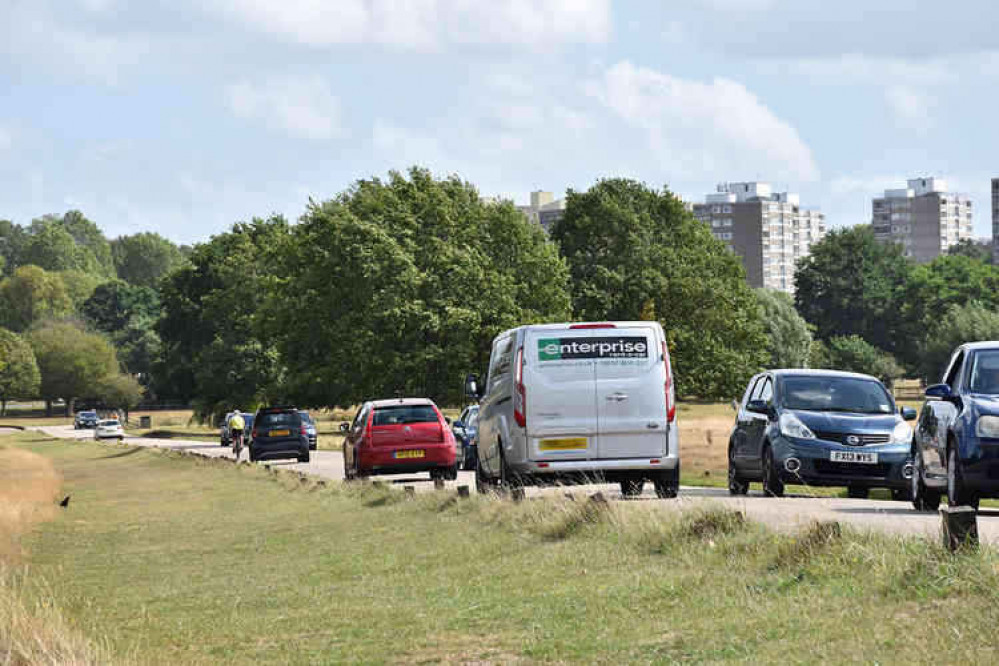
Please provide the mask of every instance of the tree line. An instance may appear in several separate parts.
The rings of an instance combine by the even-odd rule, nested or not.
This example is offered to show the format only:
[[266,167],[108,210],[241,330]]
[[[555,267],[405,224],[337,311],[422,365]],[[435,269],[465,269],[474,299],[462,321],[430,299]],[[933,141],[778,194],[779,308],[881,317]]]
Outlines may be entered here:
[[[72,398],[92,392],[121,396],[123,376],[138,382],[150,397],[193,404],[202,416],[269,402],[289,402],[305,407],[346,407],[376,396],[426,395],[448,405],[461,402],[464,374],[486,369],[492,339],[502,330],[523,324],[573,320],[659,320],[667,334],[680,396],[725,400],[739,395],[750,375],[767,367],[825,367],[869,372],[889,381],[901,376],[935,377],[957,340],[999,336],[995,268],[969,244],[927,265],[913,265],[898,246],[879,244],[865,226],[830,232],[798,266],[796,296],[749,287],[739,258],[697,221],[672,192],[623,178],[602,179],[587,190],[567,192],[565,214],[546,234],[508,201],[487,200],[458,176],[436,178],[423,168],[357,182],[328,201],[312,201],[295,225],[280,216],[251,219],[190,248],[180,248],[152,233],[108,240],[79,212],[37,220],[27,227],[0,226],[4,279],[0,284],[1,324],[9,329],[0,336],[0,396],[28,397],[32,384],[29,355],[36,356],[38,396]],[[81,355],[94,363],[63,377]]]

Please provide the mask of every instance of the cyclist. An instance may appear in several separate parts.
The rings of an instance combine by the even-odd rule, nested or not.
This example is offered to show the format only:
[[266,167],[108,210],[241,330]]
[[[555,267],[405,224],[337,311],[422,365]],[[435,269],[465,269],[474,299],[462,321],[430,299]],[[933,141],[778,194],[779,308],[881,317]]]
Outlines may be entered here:
[[230,438],[232,442],[234,453],[238,461],[243,442],[243,432],[245,425],[241,412],[239,410],[235,410],[229,420],[229,426]]

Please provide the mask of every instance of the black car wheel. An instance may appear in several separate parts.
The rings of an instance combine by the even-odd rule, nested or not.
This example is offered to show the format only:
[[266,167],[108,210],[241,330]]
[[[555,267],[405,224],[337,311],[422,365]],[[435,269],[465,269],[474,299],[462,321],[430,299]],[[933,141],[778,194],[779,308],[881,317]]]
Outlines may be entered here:
[[621,494],[626,497],[633,497],[641,495],[645,481],[643,478],[626,478],[620,482]]
[[477,460],[475,469],[476,491],[480,494],[484,494],[491,491],[493,487],[491,480],[486,477],[483,469],[480,463]]
[[920,455],[914,453],[913,473],[911,484],[910,494],[913,506],[918,511],[936,511],[939,506],[941,499],[941,493],[927,488],[924,481]]
[[734,462],[730,448],[728,468],[728,488],[731,495],[747,495],[749,488],[749,482],[740,477]]
[[952,445],[948,450],[947,477],[947,484],[948,504],[950,507],[968,505],[977,508],[979,503],[978,498],[966,488],[961,471],[956,445]]
[[304,454],[298,456],[297,461],[300,463],[310,463],[310,454],[307,449]]
[[653,478],[653,483],[657,497],[661,499],[672,499],[677,497],[680,483],[680,467],[679,462],[673,470],[668,470],[657,473]]
[[763,486],[764,494],[769,497],[784,497],[785,487],[779,476],[779,473],[776,467],[771,447],[767,446],[764,451],[762,464],[763,470]]
[[847,494],[849,498],[854,499],[867,499],[869,495],[869,488],[865,487],[855,486],[849,486],[847,489]]

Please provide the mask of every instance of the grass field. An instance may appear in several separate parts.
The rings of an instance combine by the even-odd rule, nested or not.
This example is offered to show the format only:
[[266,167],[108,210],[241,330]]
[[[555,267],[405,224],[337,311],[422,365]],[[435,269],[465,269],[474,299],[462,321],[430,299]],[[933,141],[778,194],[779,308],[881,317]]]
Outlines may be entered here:
[[834,524],[818,525],[798,535],[775,534],[722,509],[679,510],[683,503],[654,501],[604,504],[560,498],[516,503],[487,498],[457,499],[441,493],[409,499],[397,490],[371,485],[321,487],[264,470],[155,451],[85,443],[73,444],[26,434],[6,436],[1,442],[48,459],[73,502],[29,533],[20,570],[31,574],[16,590],[29,617],[59,618],[57,638],[87,654],[110,654],[85,663],[129,662],[184,664],[254,663],[623,662],[995,663],[999,657],[993,631],[999,615],[999,555],[991,549],[951,556],[933,543],[856,533]]

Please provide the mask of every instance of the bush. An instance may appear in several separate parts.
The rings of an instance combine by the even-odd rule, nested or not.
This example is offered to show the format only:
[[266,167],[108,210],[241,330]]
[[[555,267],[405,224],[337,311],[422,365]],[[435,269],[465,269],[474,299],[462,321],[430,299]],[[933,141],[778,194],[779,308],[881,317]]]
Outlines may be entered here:
[[920,346],[921,351],[919,368],[922,377],[931,383],[941,377],[954,349],[967,342],[999,339],[999,313],[976,301],[965,305],[954,305],[928,329],[925,338]]
[[825,368],[869,374],[878,378],[890,386],[897,379],[903,376],[904,371],[892,355],[875,347],[856,335],[835,337],[828,341],[827,358]]

